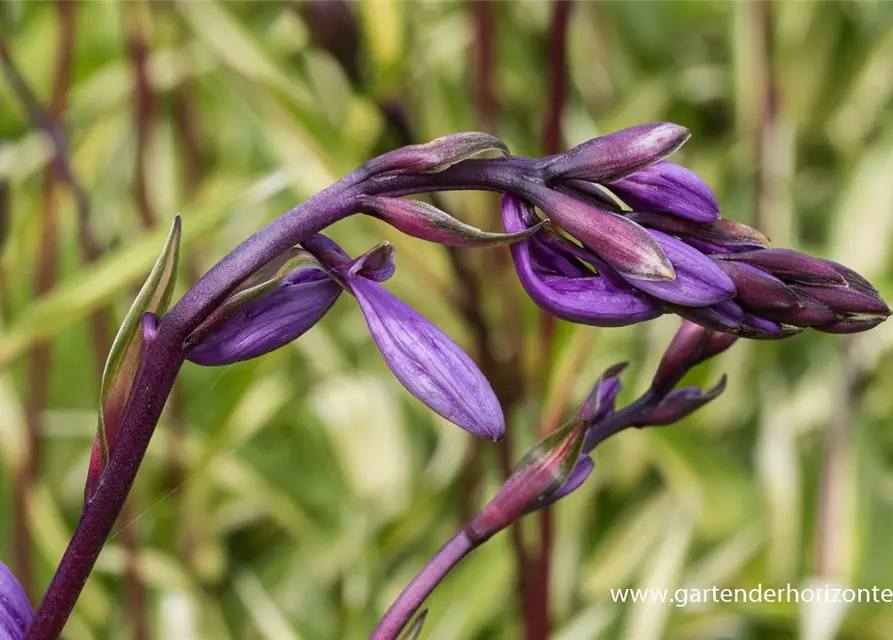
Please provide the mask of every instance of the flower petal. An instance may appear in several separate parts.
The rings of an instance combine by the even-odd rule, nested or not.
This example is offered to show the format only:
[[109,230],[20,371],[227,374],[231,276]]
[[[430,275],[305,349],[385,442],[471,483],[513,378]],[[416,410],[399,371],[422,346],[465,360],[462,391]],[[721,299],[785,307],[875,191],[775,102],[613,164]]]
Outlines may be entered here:
[[473,434],[499,441],[503,437],[505,426],[501,407],[489,383],[472,360],[443,332],[379,284],[364,278],[351,269],[345,275],[346,284],[357,300],[365,317],[370,332],[392,372],[408,391],[440,415]]
[[32,607],[21,585],[16,577],[6,565],[0,562],[0,637],[4,640],[21,640],[33,617]]
[[691,170],[671,162],[661,161],[635,172],[624,178],[609,184],[609,188],[634,211],[670,213],[695,222],[711,222],[719,219],[719,206],[715,196],[706,183]]

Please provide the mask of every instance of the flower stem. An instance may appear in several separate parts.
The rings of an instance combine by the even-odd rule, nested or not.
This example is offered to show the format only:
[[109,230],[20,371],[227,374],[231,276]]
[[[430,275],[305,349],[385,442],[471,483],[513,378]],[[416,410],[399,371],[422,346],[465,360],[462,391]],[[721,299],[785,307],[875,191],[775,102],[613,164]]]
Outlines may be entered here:
[[371,635],[369,640],[393,640],[398,636],[427,597],[453,567],[477,546],[464,529],[442,547],[436,554],[404,589],[385,614]]

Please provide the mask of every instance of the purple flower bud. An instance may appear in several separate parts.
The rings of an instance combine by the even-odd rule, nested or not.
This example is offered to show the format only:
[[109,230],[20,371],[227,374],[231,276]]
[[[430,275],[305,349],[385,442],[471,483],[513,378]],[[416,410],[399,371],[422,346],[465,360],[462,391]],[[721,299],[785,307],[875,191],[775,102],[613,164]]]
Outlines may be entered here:
[[512,234],[487,232],[462,222],[430,204],[416,200],[397,198],[364,196],[359,200],[362,210],[390,224],[407,235],[428,241],[451,246],[471,246],[482,247],[513,243],[530,236],[548,222],[542,221],[535,225]]
[[745,263],[763,270],[785,281],[803,284],[830,286],[847,286],[846,280],[831,266],[824,261],[790,249],[766,249],[730,254],[719,254],[714,257],[718,259]]
[[760,249],[769,247],[769,240],[759,231],[741,223],[722,218],[705,224],[657,213],[639,212],[631,212],[627,214],[629,218],[649,229],[655,229],[681,238],[704,253],[717,253],[738,252],[748,249]]
[[598,379],[585,400],[579,408],[575,417],[584,421],[589,425],[593,425],[603,419],[606,415],[614,410],[615,399],[622,387],[619,376],[629,363],[623,362],[614,365],[605,371]]
[[672,392],[665,397],[656,408],[651,410],[636,423],[642,426],[662,426],[671,424],[684,418],[714,399],[724,391],[726,384],[726,377],[724,374],[718,384],[704,393],[698,387],[686,387]]
[[744,312],[740,305],[730,299],[720,303],[706,307],[699,308],[668,305],[668,309],[680,316],[695,323],[715,331],[726,332],[735,331],[740,325],[744,316]]
[[797,327],[785,326],[767,319],[749,313],[745,313],[741,323],[736,332],[739,336],[750,339],[780,339],[793,335],[802,331],[802,329]]
[[606,182],[620,179],[670,155],[685,143],[691,135],[686,128],[670,123],[659,122],[635,126],[587,141],[563,153],[543,160],[540,166],[548,182],[558,179],[574,178],[595,182]]
[[719,219],[719,206],[714,194],[706,183],[689,169],[673,163],[663,161],[655,163],[609,185],[610,189],[626,204],[634,211],[669,213],[692,221],[706,223]]
[[[571,235],[579,240],[615,270],[626,277],[641,280],[672,280],[675,276],[672,265],[657,243],[647,230],[625,217],[559,192],[543,188],[536,190],[537,204],[551,219]],[[504,196],[511,199],[516,200],[513,196]]]
[[21,585],[16,577],[6,565],[0,562],[0,640],[22,640],[33,616],[32,607]]
[[841,315],[826,305],[806,295],[800,293],[801,306],[797,308],[777,310],[761,310],[759,314],[770,320],[784,324],[806,327],[815,327],[836,322],[841,319]]
[[737,303],[759,310],[777,310],[796,309],[801,307],[803,303],[795,291],[777,278],[757,268],[744,263],[722,260],[717,260],[716,264],[730,277],[737,291],[736,298]]
[[876,316],[866,317],[860,317],[858,316],[845,319],[835,322],[814,327],[817,331],[834,334],[849,334],[863,332],[873,328],[884,322],[885,318]]
[[[616,285],[607,279],[599,276],[577,277],[578,267],[572,263],[573,257],[562,256],[546,245],[538,245],[540,250],[553,251],[552,256],[555,260],[551,266],[559,266],[558,257],[565,261],[572,270],[570,277],[559,273],[547,274],[535,264],[532,255],[535,238],[512,245],[510,249],[519,279],[526,292],[537,305],[556,316],[574,322],[598,326],[622,326],[647,320],[661,315],[662,311],[658,305],[628,288]],[[502,213],[504,227],[510,233],[516,233],[524,228],[524,209],[530,206],[514,196],[506,195],[503,199]]]
[[477,132],[466,132],[444,136],[423,144],[406,146],[386,153],[367,162],[357,172],[359,178],[388,172],[401,173],[433,173],[441,171],[461,161],[486,152],[497,152],[508,159],[510,155],[507,146],[499,139],[489,134]]
[[663,252],[667,256],[675,271],[676,277],[672,280],[654,281],[635,279],[621,274],[630,284],[654,297],[676,305],[700,307],[713,305],[732,298],[736,294],[735,286],[730,278],[705,255],[678,239],[658,231],[653,230],[649,233],[654,237]]
[[674,387],[691,368],[707,359],[716,355],[729,348],[736,340],[735,336],[712,331],[689,321],[683,321],[664,354],[652,381],[651,388],[657,393],[665,393]]
[[851,286],[845,287],[827,287],[803,285],[792,285],[796,291],[820,302],[840,313],[848,313],[874,315],[878,315],[886,317],[890,315],[890,310],[886,303],[875,293],[870,295]]
[[337,270],[347,288],[356,298],[364,315],[371,334],[390,369],[407,390],[440,415],[473,434],[499,441],[503,436],[505,428],[503,415],[498,401],[489,383],[471,359],[443,332],[376,282],[362,276],[365,259],[361,258]]
[[234,296],[234,303],[221,307],[226,310],[212,317],[186,340],[187,357],[190,361],[206,366],[225,365],[258,357],[292,342],[314,326],[327,312],[339,297],[342,287],[325,272],[314,267],[302,267],[278,276],[270,287],[265,283],[257,287],[267,287],[266,291],[251,300],[256,287],[242,292],[241,299]]
[[577,463],[588,424],[575,418],[542,440],[523,457],[498,493],[472,521],[467,527],[470,537],[476,541],[484,541],[524,514],[541,506],[566,483]]

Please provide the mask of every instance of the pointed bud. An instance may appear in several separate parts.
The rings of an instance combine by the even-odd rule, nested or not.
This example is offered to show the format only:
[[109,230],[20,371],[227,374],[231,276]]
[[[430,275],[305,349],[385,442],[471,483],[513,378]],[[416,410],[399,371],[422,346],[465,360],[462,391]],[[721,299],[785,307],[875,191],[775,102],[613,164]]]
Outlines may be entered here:
[[471,359],[443,332],[376,282],[362,276],[366,260],[362,256],[354,262],[338,269],[338,273],[359,304],[371,334],[390,369],[407,390],[440,415],[475,435],[497,440],[503,437],[505,426],[500,405],[489,383]]
[[575,418],[542,440],[523,457],[498,493],[472,521],[467,528],[470,537],[477,542],[487,539],[526,513],[541,506],[566,483],[577,463],[585,435],[588,427],[584,421]]
[[839,313],[875,315],[886,317],[890,315],[890,310],[886,303],[876,293],[872,295],[859,290],[851,286],[845,287],[827,287],[803,285],[793,285],[793,289],[822,303]]
[[[510,250],[519,279],[527,293],[536,304],[553,315],[569,321],[597,326],[622,326],[651,319],[662,314],[661,307],[628,287],[618,286],[607,279],[590,273],[589,277],[575,277],[582,265],[574,267],[573,256],[554,254],[551,266],[561,266],[562,260],[572,267],[569,271],[570,277],[559,272],[546,274],[543,270],[547,265],[541,263],[537,269],[531,250],[543,248],[536,237],[511,245]],[[506,195],[503,199],[502,213],[504,227],[512,234],[524,229],[524,209],[531,206],[514,196]]]
[[814,327],[817,330],[825,333],[838,334],[850,334],[863,332],[873,328],[884,322],[886,318],[875,316],[855,316],[835,322]]
[[447,213],[425,202],[410,199],[368,196],[364,196],[359,199],[362,210],[390,224],[407,235],[431,242],[451,246],[484,247],[513,243],[530,236],[546,225],[548,221],[540,221],[535,225],[512,234],[486,232],[460,221]]
[[667,395],[656,408],[651,410],[636,423],[640,426],[665,426],[681,420],[719,396],[724,391],[726,384],[726,377],[724,374],[717,385],[705,392],[696,387],[688,387],[676,390]]
[[684,320],[675,334],[670,344],[664,353],[657,370],[652,380],[651,387],[656,393],[662,393],[671,389],[681,380],[691,367],[700,361],[701,355],[708,343],[708,337],[712,332],[705,328],[692,322]]
[[816,327],[836,322],[841,319],[841,315],[826,305],[802,292],[799,292],[800,306],[796,308],[774,310],[766,309],[759,312],[762,317],[783,324],[804,327]]
[[603,419],[606,415],[614,410],[614,402],[622,386],[618,376],[626,369],[628,363],[623,362],[614,365],[603,372],[578,410],[575,418],[582,420],[591,426]]
[[620,274],[631,284],[649,295],[672,304],[696,307],[710,306],[732,298],[736,294],[735,286],[729,277],[706,256],[678,239],[656,230],[648,232],[654,237],[663,253],[673,266],[676,276],[673,280],[644,280]]
[[549,182],[559,179],[575,178],[595,182],[610,182],[624,177],[670,155],[685,143],[691,135],[686,128],[670,123],[657,122],[633,127],[587,141],[563,153],[543,160],[540,164],[545,180]]
[[186,359],[203,366],[220,366],[259,357],[294,341],[315,325],[328,311],[339,297],[343,288],[325,272],[317,268],[300,266],[305,261],[297,260],[284,266],[280,272],[269,280],[242,291],[225,301],[217,311],[187,338],[184,347],[188,349]]
[[144,346],[142,321],[145,312],[162,313],[167,309],[175,286],[181,233],[181,219],[176,215],[160,255],[127,314],[112,344],[102,377],[99,421],[86,483],[86,497],[89,498],[108,462],[109,456],[118,435]]
[[22,640],[33,617],[32,607],[21,585],[16,577],[6,565],[0,562],[0,640]]
[[[672,264],[648,231],[627,218],[553,190],[542,189],[537,192],[537,205],[556,223],[572,236],[581,242],[616,271],[628,278],[640,280],[672,280],[675,276]],[[512,196],[504,196],[504,204],[507,198],[513,201],[518,200]]]
[[771,246],[767,237],[757,230],[741,223],[722,218],[708,223],[699,223],[672,216],[657,213],[631,212],[626,215],[632,220],[645,227],[683,238],[688,243],[705,253],[715,253],[738,252],[748,249],[762,249]]
[[796,291],[777,278],[757,268],[744,263],[722,260],[717,260],[716,264],[730,277],[737,291],[736,298],[737,302],[747,307],[759,310],[774,310],[797,309],[803,304]]
[[707,184],[691,170],[673,163],[662,161],[651,165],[615,182],[609,183],[609,188],[626,204],[634,211],[669,213],[694,222],[705,223],[716,221],[719,217],[719,206],[715,196]]
[[385,173],[436,173],[464,160],[488,152],[496,152],[506,158],[510,156],[508,148],[501,140],[489,134],[477,132],[467,132],[444,136],[423,144],[406,146],[386,153],[367,162],[358,171],[358,178]]
[[815,285],[830,286],[847,286],[846,280],[831,266],[824,261],[790,249],[766,249],[739,253],[717,254],[715,258],[721,260],[731,260],[748,264],[767,272],[787,282]]
[[767,340],[780,339],[788,337],[802,331],[802,329],[795,327],[786,327],[781,324],[753,314],[745,313],[741,324],[736,332],[737,335],[748,339]]

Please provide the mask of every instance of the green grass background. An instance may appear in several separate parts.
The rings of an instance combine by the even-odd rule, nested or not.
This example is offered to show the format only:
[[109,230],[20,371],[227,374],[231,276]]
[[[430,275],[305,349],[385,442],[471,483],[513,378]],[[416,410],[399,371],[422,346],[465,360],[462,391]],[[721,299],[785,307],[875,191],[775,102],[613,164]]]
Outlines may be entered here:
[[[375,103],[402,100],[420,140],[483,126],[472,105],[471,49],[476,40],[468,6],[460,2],[366,2],[353,5],[361,35],[360,83],[352,83],[338,60],[315,44],[309,26],[290,2],[81,3],[77,10],[77,39],[67,121],[73,165],[92,197],[94,226],[106,253],[95,266],[81,264],[72,200],[62,189],[59,282],[41,301],[32,296],[43,173],[51,152],[5,82],[0,82],[0,175],[12,189],[1,261],[6,280],[0,357],[0,558],[9,561],[14,470],[23,456],[25,364],[30,346],[47,339],[53,348],[42,473],[32,501],[38,583],[47,584],[77,519],[97,411],[98,383],[86,317],[108,304],[119,321],[158,250],[170,217],[181,212],[190,269],[198,274],[260,226],[395,142]],[[355,305],[345,297],[320,325],[293,345],[256,361],[213,370],[187,364],[180,377],[185,439],[173,438],[170,413],[163,419],[131,495],[153,638],[361,639],[423,562],[459,527],[460,476],[472,438],[425,410],[388,372]],[[693,383],[709,384],[726,371],[730,389],[707,409],[669,429],[624,433],[597,450],[595,474],[583,489],[558,505],[552,604],[556,640],[682,638],[877,638],[893,638],[893,605],[722,604],[680,609],[655,603],[614,605],[607,590],[624,586],[741,587],[825,584],[893,588],[893,364],[893,323],[850,339],[809,332],[780,343],[741,343],[694,374]],[[764,132],[765,48],[756,5],[743,2],[587,2],[574,5],[569,38],[570,82],[563,122],[567,145],[645,121],[670,120],[690,128],[694,136],[676,158],[709,181],[729,218],[761,226],[776,243],[844,262],[870,278],[889,300],[893,291],[893,2],[779,2],[772,4],[771,67],[777,86],[777,114]],[[576,400],[608,364],[631,359],[622,400],[641,393],[678,321],[668,316],[643,326],[612,330],[560,325],[550,366],[527,367],[524,403],[510,425],[520,446],[530,441],[538,408],[569,383]],[[497,3],[495,85],[500,110],[495,132],[518,154],[539,155],[546,103],[549,2]],[[433,594],[424,638],[512,639],[520,637],[510,545],[502,533],[468,558]],[[386,238],[398,246],[398,270],[389,287],[471,350],[471,336],[450,300],[459,287],[442,249],[397,234],[383,224],[360,218],[340,222],[331,232],[352,253]],[[160,229],[142,231],[133,196],[135,154],[131,66],[125,44],[126,11],[137,11],[151,43],[149,69],[157,106],[149,166],[150,196]],[[110,541],[65,633],[69,640],[128,638],[120,537]],[[48,101],[57,42],[56,7],[46,2],[15,2],[5,5],[7,45],[44,104]],[[178,91],[189,97],[205,159],[201,180],[190,190],[171,106]],[[474,194],[450,195],[446,201],[465,219],[493,229],[496,199]],[[527,347],[536,349],[538,313],[511,278]],[[499,485],[494,445],[484,445],[484,496]],[[500,299],[488,282],[485,309],[502,341]],[[175,457],[185,464],[185,484],[174,489],[169,472]],[[774,185],[758,208],[758,166]],[[835,510],[831,525],[821,526],[818,507],[823,501]],[[586,349],[569,377],[562,367]],[[190,285],[189,268],[180,274],[179,293]]]

